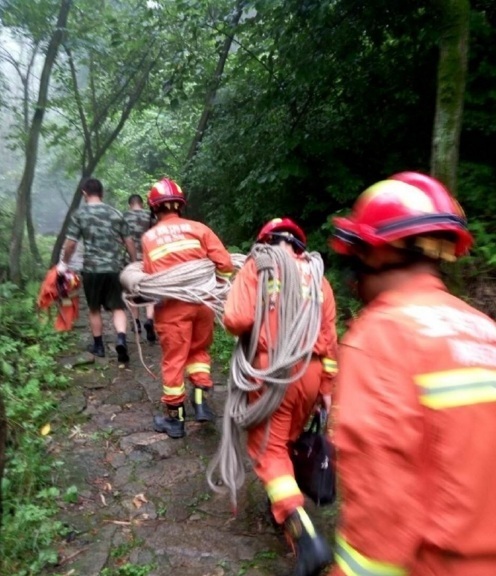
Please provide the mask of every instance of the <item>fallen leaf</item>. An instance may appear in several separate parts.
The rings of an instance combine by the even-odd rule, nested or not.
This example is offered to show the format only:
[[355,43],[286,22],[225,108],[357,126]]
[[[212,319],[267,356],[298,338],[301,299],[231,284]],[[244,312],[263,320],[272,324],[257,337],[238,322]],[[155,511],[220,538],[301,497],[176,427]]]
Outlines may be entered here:
[[148,501],[146,497],[145,497],[143,493],[139,493],[141,494],[137,494],[133,499],[133,503],[135,507],[139,509],[143,504],[148,503]]
[[51,431],[51,427],[50,423],[47,423],[41,428],[40,433],[43,436],[47,436]]
[[104,495],[102,494],[100,494],[100,498],[102,502],[103,505],[106,506],[107,506],[106,500]]

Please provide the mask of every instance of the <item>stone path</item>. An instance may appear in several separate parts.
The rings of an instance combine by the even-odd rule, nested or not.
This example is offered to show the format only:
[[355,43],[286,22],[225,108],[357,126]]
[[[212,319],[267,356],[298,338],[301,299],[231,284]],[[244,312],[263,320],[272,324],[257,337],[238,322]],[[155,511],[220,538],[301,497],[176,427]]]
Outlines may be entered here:
[[[218,416],[215,424],[198,424],[193,421],[191,404],[187,403],[186,438],[173,440],[152,430],[152,415],[158,412],[161,384],[146,372],[139,360],[133,334],[129,334],[131,361],[128,368],[118,366],[110,328],[106,339],[107,357],[99,360],[81,352],[89,340],[85,317],[76,325],[77,343],[74,351],[59,360],[73,379],[70,391],[63,397],[49,450],[63,462],[59,482],[66,501],[58,515],[68,528],[67,535],[59,547],[60,564],[55,569],[44,573],[70,576],[237,576],[289,576],[294,560],[282,534],[269,521],[265,505],[265,494],[251,471],[239,499],[239,511],[235,518],[226,497],[211,492],[205,478],[206,466],[219,441],[224,399],[226,394],[225,375],[218,370],[214,371],[215,390],[212,403]],[[334,509],[309,509],[319,526],[331,538]],[[160,346],[147,344],[142,336],[142,348],[147,365],[159,375]]]

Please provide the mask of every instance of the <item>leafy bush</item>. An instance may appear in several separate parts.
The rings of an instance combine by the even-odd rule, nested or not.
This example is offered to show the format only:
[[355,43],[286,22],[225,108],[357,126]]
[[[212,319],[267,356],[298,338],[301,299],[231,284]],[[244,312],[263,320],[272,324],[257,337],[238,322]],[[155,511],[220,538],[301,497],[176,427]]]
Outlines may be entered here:
[[62,531],[62,524],[52,519],[56,511],[59,492],[53,485],[56,470],[63,463],[47,458],[48,426],[56,405],[56,391],[65,387],[68,381],[57,372],[54,356],[62,348],[66,336],[54,332],[50,325],[39,322],[34,310],[34,299],[38,286],[31,284],[22,290],[11,284],[0,284],[0,358],[1,392],[5,401],[8,432],[6,451],[7,461],[2,485],[3,493],[3,522],[0,543],[1,573],[27,576],[38,574],[45,564],[56,562],[56,552],[49,547],[53,538]]

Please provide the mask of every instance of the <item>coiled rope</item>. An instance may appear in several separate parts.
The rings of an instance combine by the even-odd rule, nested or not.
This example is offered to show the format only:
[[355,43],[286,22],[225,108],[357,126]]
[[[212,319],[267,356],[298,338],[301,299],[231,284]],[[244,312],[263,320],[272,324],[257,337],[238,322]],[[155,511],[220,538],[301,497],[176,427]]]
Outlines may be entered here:
[[[300,257],[307,263],[310,282],[303,295],[301,274],[294,258],[284,248],[268,245],[255,245],[249,255],[255,262],[258,274],[257,302],[253,329],[250,333],[238,339],[231,359],[227,398],[224,413],[222,436],[218,451],[210,463],[207,472],[207,479],[210,486],[216,492],[228,492],[235,510],[237,492],[244,483],[245,477],[241,432],[266,422],[268,434],[269,418],[280,405],[289,385],[301,377],[306,371],[312,356],[313,348],[319,334],[321,322],[321,285],[324,267],[320,254],[306,252]],[[253,367],[262,326],[266,327],[268,342],[268,366],[262,369]],[[270,341],[269,317],[272,313],[277,315],[277,336],[274,341]],[[264,391],[255,401],[248,403],[248,394],[255,391]],[[213,479],[217,469],[222,483],[222,487]],[[274,290],[280,285],[280,291],[275,299]]]
[[[207,305],[213,310],[217,321],[221,324],[224,305],[231,284],[230,280],[217,276],[215,264],[210,260],[205,258],[186,262],[172,267],[162,272],[151,274],[144,273],[142,262],[134,262],[125,267],[120,274],[120,281],[124,290],[123,299],[130,311],[132,306],[140,307],[170,299],[179,300],[184,302]],[[242,254],[230,254],[235,270],[239,270],[247,257]],[[136,339],[140,360],[147,371],[155,378],[156,377],[145,364],[143,357],[136,326],[135,325]]]

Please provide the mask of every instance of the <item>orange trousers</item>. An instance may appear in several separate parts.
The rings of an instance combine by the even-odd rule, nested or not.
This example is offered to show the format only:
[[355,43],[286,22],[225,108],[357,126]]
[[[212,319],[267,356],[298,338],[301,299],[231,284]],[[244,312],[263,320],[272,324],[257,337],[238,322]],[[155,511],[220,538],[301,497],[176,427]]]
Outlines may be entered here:
[[208,350],[213,341],[214,315],[213,311],[205,305],[191,304],[175,300],[171,300],[155,307],[154,323],[160,342],[162,350],[162,370],[163,392],[161,402],[171,406],[176,406],[183,403],[186,395],[185,374],[194,386],[208,389],[212,387],[212,382],[210,374],[211,360]]
[[[280,407],[273,414],[268,424],[264,423],[248,431],[248,441],[247,445],[248,453],[253,462],[255,472],[264,485],[265,489],[270,500],[272,513],[276,521],[280,524],[297,508],[304,505],[304,498],[295,481],[293,465],[289,455],[289,443],[295,441],[303,430],[311,415],[319,393],[322,371],[322,365],[320,359],[316,358],[311,360],[308,368],[304,375],[298,380],[289,385]],[[265,366],[267,361],[267,357],[261,354],[256,365]],[[253,400],[260,393],[255,393],[252,396]]]

